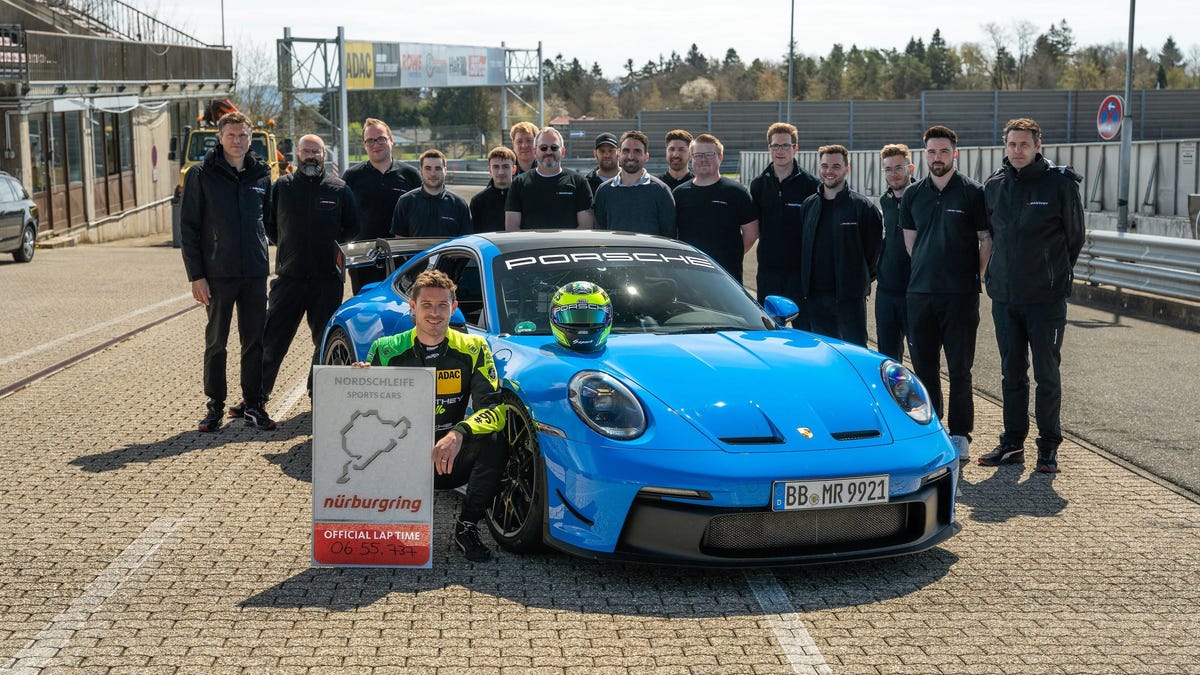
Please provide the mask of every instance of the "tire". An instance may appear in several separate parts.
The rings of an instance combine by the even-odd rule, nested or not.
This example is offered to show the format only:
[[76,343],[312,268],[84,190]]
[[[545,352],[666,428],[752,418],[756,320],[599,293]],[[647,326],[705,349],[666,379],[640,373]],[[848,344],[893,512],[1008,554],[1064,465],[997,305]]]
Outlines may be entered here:
[[487,513],[486,521],[494,539],[500,547],[515,553],[529,553],[544,549],[543,531],[546,515],[546,495],[545,476],[534,426],[524,404],[514,395],[505,392],[503,399],[506,406],[506,424],[502,436],[508,446],[509,454],[498,493]]
[[36,247],[36,233],[33,225],[27,225],[22,229],[20,247],[11,253],[15,261],[24,263],[32,261]]
[[340,328],[334,328],[327,339],[321,361],[325,365],[349,365],[358,360],[353,345],[344,330]]

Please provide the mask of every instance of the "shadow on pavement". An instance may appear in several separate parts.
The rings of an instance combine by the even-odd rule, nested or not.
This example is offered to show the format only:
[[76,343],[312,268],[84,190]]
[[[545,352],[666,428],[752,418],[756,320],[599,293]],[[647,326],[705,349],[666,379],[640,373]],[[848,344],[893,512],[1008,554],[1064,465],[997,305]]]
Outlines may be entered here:
[[[240,602],[240,607],[322,608],[331,611],[352,611],[382,601],[401,607],[446,601],[442,593],[460,594],[460,589],[529,607],[557,611],[619,615],[694,618],[757,615],[767,612],[756,598],[755,580],[763,574],[754,570],[658,566],[592,561],[551,552],[518,555],[498,549],[486,534],[485,541],[493,550],[492,562],[470,563],[452,545],[450,528],[460,501],[439,491],[435,509],[431,569],[349,568],[309,568]],[[774,578],[796,611],[842,607],[906,596],[944,578],[959,557],[940,547],[919,554],[863,562],[770,569],[765,579]]]
[[70,465],[77,466],[88,472],[95,473],[117,470],[136,463],[147,463],[178,456],[193,452],[207,450],[231,443],[239,443],[251,440],[280,441],[311,433],[310,413],[306,412],[281,423],[275,431],[261,431],[246,427],[242,420],[227,418],[222,428],[215,432],[184,431],[168,438],[149,443],[133,444],[106,452],[82,456],[70,461]]
[[1059,514],[1069,502],[1057,493],[1053,488],[1054,475],[1032,472],[1022,481],[1026,469],[1024,465],[1003,465],[995,469],[993,473],[982,481],[970,483],[965,478],[959,482],[958,502],[971,507],[971,520],[987,523],[1001,523],[1018,516],[1049,517]]

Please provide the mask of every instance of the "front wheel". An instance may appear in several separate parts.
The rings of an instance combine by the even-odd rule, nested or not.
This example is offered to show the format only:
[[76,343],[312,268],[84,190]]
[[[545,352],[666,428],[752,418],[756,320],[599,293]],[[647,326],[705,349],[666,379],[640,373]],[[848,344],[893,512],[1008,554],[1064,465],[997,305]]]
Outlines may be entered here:
[[11,254],[16,262],[30,262],[34,255],[36,248],[36,233],[32,225],[26,225],[22,231],[20,247]]
[[502,435],[508,447],[509,454],[502,477],[499,491],[487,513],[487,524],[497,544],[507,550],[518,553],[532,552],[543,548],[542,532],[545,519],[546,487],[536,432],[528,412],[517,396],[506,392],[502,397],[506,408],[506,424]]
[[346,333],[340,328],[333,328],[326,341],[324,352],[320,363],[327,365],[350,365],[357,360],[354,347]]

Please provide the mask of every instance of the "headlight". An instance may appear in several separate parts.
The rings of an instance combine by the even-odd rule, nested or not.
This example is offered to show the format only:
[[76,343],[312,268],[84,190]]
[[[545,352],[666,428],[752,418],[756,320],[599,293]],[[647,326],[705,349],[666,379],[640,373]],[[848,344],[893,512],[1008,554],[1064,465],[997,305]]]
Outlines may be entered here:
[[883,382],[893,399],[910,418],[921,424],[928,424],[934,417],[933,409],[929,401],[928,395],[923,385],[913,372],[902,365],[892,360],[885,360],[880,367],[880,371]]
[[569,382],[568,395],[572,407],[580,418],[591,428],[602,435],[619,440],[631,440],[644,433],[646,426],[646,417],[640,401],[626,386],[609,374],[597,371],[583,371],[573,376]]

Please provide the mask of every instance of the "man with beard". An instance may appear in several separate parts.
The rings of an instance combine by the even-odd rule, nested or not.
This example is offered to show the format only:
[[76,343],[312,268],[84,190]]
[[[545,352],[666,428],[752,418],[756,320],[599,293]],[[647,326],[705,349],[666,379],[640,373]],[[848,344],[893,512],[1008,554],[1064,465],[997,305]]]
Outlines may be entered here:
[[[803,296],[800,281],[801,265],[797,264],[796,256],[801,246],[801,206],[807,198],[818,191],[821,181],[800,167],[796,157],[798,132],[795,126],[787,123],[771,124],[767,132],[768,148],[772,162],[769,166],[751,182],[750,191],[756,207],[760,228],[760,239],[757,249],[757,273],[756,286],[758,301],[762,302],[769,295],[781,295],[799,302]],[[802,311],[792,322],[793,328],[810,329],[806,313]]]
[[648,137],[640,131],[632,130],[624,133],[620,140],[620,172],[617,179],[600,185],[594,199],[595,229],[617,230],[675,237],[675,205],[669,188],[659,179],[649,175],[644,167],[648,157]]
[[593,225],[591,190],[586,179],[578,173],[562,167],[561,162],[565,147],[560,133],[552,127],[544,127],[536,138],[537,162],[535,170],[522,173],[514,179],[506,201],[506,230],[515,231],[526,229],[591,229]]
[[903,144],[888,144],[881,149],[881,161],[884,180],[889,189],[880,198],[884,229],[883,247],[878,268],[875,302],[875,314],[878,350],[898,361],[903,358],[908,330],[906,296],[910,272],[910,260],[899,221],[899,206],[905,190],[913,183],[912,173],[914,169],[909,148]]
[[867,198],[847,186],[846,177],[849,170],[848,150],[839,144],[819,147],[818,156],[821,190],[807,198],[801,208],[802,238],[799,263],[801,274],[800,282],[804,311],[811,331],[864,346],[867,340],[866,301],[876,270],[882,236],[882,221],[878,210]]
[[516,163],[514,169],[515,175],[519,175],[533,169],[536,165],[535,139],[538,134],[538,127],[531,122],[523,121],[513,125],[510,130],[510,138],[516,158]]
[[468,205],[464,199],[445,188],[445,155],[437,149],[430,149],[420,154],[419,163],[422,180],[422,189],[409,192],[397,201],[392,221],[391,234],[400,237],[452,237],[472,233],[472,223]]
[[674,189],[673,194],[676,204],[676,225],[679,239],[694,246],[709,255],[729,273],[739,284],[743,284],[743,264],[745,255],[758,239],[758,223],[749,191],[739,183],[720,175],[720,166],[723,159],[723,146],[717,137],[707,134],[702,134],[693,140],[690,150],[695,177]]
[[497,146],[488,153],[488,171],[491,178],[487,187],[472,198],[469,204],[474,233],[501,231],[505,230],[505,203],[513,178],[513,170],[516,160],[515,153],[503,146]]
[[[299,141],[297,147],[298,171],[279,178],[275,183],[266,226],[267,237],[276,245],[276,278],[271,282],[264,340],[262,398],[264,405],[272,392],[279,370],[302,320],[306,315],[313,345],[312,364],[318,364],[320,343],[325,325],[342,301],[344,285],[338,264],[339,244],[352,241],[359,231],[358,209],[353,194],[344,181],[328,174],[325,168],[325,144],[318,135],[305,135]],[[248,413],[243,403],[230,409],[230,416],[237,417]],[[310,369],[307,382],[310,392],[312,381]]]
[[[363,129],[363,145],[368,155],[368,160],[360,163],[345,171],[342,178],[353,192],[358,206],[361,229],[357,237],[361,239],[390,238],[391,220],[397,200],[404,194],[417,188],[422,182],[418,172],[407,164],[394,160],[392,156],[393,138],[389,126],[380,119],[366,118]],[[356,294],[365,284],[384,280],[385,270],[381,267],[365,267],[349,270],[352,292]]]
[[598,165],[585,176],[594,195],[601,184],[617,176],[619,169],[618,157],[619,141],[614,134],[606,132],[598,135],[595,142],[594,156]]
[[1037,472],[1057,473],[1057,450],[1062,441],[1060,421],[1061,393],[1060,367],[1062,338],[1066,326],[1067,300],[1072,290],[1072,271],[1084,242],[1084,218],[1078,184],[1083,179],[1069,168],[1053,166],[1041,153],[1041,127],[1031,118],[1011,119],[1004,128],[1005,164],[986,181],[984,188],[987,211],[994,238],[993,255],[987,269],[986,284],[992,307],[1002,371],[1003,427],[998,446],[978,459],[985,466],[1024,462],[1023,444],[1029,431],[1029,367],[1031,359],[1036,386],[1034,413],[1037,425]]
[[[979,314],[979,293],[992,248],[981,185],[955,171],[957,134],[941,125],[932,127],[924,133],[925,156],[930,175],[906,189],[900,205],[900,222],[911,261],[911,273],[906,297],[912,362],[917,375],[928,390],[935,412],[947,425],[961,463],[969,460],[969,444],[974,421],[972,374]],[[949,404],[944,409],[940,380],[940,358],[944,350],[949,377]]]
[[692,134],[682,129],[675,129],[667,133],[665,137],[665,153],[669,169],[659,177],[671,190],[692,179],[693,175],[688,168],[690,157],[690,147],[693,140]]

